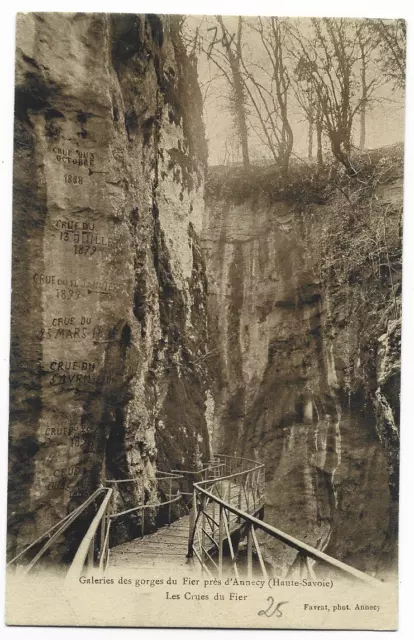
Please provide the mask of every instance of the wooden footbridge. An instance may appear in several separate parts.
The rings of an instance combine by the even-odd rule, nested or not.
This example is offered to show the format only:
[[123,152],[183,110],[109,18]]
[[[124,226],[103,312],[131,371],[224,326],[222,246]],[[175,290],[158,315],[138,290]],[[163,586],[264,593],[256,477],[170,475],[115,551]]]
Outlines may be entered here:
[[[245,459],[220,456],[198,471],[173,471],[174,483],[181,480],[183,485],[192,488],[191,492],[181,490],[179,495],[188,499],[189,514],[151,534],[116,547],[110,551],[110,566],[125,567],[133,562],[138,566],[161,568],[175,566],[195,566],[189,560],[195,558],[206,573],[210,573],[212,568],[219,570],[223,563],[223,552],[225,547],[235,559],[232,537],[238,534],[245,525],[242,519],[223,509],[216,501],[203,493],[203,491],[211,492],[216,498],[226,500],[228,504],[238,508],[249,514],[259,515],[264,507],[264,469],[263,465]],[[170,486],[169,498],[172,498]]]
[[[249,577],[258,570],[267,579],[271,575],[262,553],[261,542],[268,535],[295,550],[297,555],[288,572],[298,572],[300,576],[315,579],[317,569],[322,566],[335,575],[377,585],[381,584],[378,580],[269,525],[263,520],[265,504],[264,481],[264,465],[254,460],[218,455],[212,461],[197,470],[175,470],[157,473],[158,494],[167,498],[154,502],[143,498],[138,505],[126,510],[115,512],[114,485],[137,482],[132,479],[109,480],[78,507],[18,554],[8,565],[17,567],[25,574],[32,570],[50,548],[63,534],[91,505],[95,505],[94,513],[88,529],[78,548],[67,573],[67,579],[77,579],[87,571],[98,570],[104,574],[122,569],[143,569],[172,570],[181,568],[191,572],[197,568],[209,576],[221,576],[224,570],[231,571],[238,577],[240,570]],[[110,548],[110,530],[116,520],[131,514],[140,514],[141,536],[129,542]],[[157,511],[163,508],[167,523],[154,532],[145,531],[146,510]],[[237,544],[240,539],[246,539],[246,553],[238,554]],[[175,519],[173,513],[174,506],[187,514]]]

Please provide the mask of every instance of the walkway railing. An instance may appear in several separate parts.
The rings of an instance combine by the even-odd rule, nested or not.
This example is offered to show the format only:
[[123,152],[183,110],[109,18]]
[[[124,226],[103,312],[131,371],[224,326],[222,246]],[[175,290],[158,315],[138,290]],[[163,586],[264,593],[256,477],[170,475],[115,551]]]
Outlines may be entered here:
[[[190,528],[188,554],[189,558],[195,555],[203,568],[207,573],[211,573],[210,569],[215,568],[221,575],[223,564],[223,552],[224,540],[227,540],[233,565],[236,575],[238,575],[236,556],[232,541],[232,533],[244,526],[244,519],[236,515],[229,509],[225,509],[220,505],[235,506],[242,513],[256,515],[264,508],[264,465],[253,460],[222,455],[215,456],[220,466],[220,476],[216,473],[211,477],[194,483],[193,492],[193,507],[190,517]],[[214,556],[218,555],[218,565]]]
[[59,538],[87,509],[90,506],[99,498],[103,498],[102,502],[95,517],[92,522],[84,539],[90,539],[90,544],[87,548],[86,556],[87,555],[94,538],[90,538],[91,530],[96,530],[106,512],[112,492],[112,488],[100,487],[87,498],[84,502],[46,531],[11,560],[8,562],[7,567],[20,564],[24,563],[26,557],[29,551],[34,549],[39,545],[41,545],[35,556],[22,567],[22,574],[25,575],[31,571],[53,544],[57,542]]
[[[167,520],[169,526],[172,520],[171,506],[183,498],[179,488],[179,481],[184,477],[176,473],[157,471],[155,475],[157,482],[157,496],[161,495],[168,499],[160,501],[145,501],[145,490],[141,484],[141,500],[138,505],[121,511],[115,512],[115,492],[112,486],[127,483],[137,483],[137,479],[107,480],[105,484],[112,485],[111,487],[100,487],[79,506],[46,531],[17,555],[8,563],[6,567],[18,566],[24,576],[31,571],[38,563],[51,546],[57,542],[60,536],[98,499],[102,500],[76,552],[67,574],[67,580],[80,576],[84,568],[97,568],[104,573],[108,566],[110,555],[110,530],[112,522],[117,518],[136,512],[141,512],[141,536],[145,536],[145,509],[157,510],[168,505]],[[25,562],[28,552],[35,549],[41,545],[34,557]]]
[[[156,510],[168,506],[167,522],[171,525],[172,517],[171,506],[183,498],[190,507],[188,557],[196,557],[203,571],[212,576],[216,571],[220,577],[223,571],[225,542],[235,576],[239,576],[238,556],[234,541],[234,534],[238,532],[247,539],[247,576],[252,577],[254,559],[265,579],[269,577],[257,533],[278,540],[298,553],[288,573],[297,569],[302,577],[307,576],[315,580],[315,564],[322,565],[345,577],[380,586],[381,582],[264,522],[258,516],[263,515],[265,501],[264,488],[264,465],[254,460],[218,455],[199,470],[175,470],[171,472],[157,472],[157,497],[167,498],[161,502],[145,501],[145,492],[143,488],[140,503],[133,507],[115,513],[114,491],[112,487],[100,487],[80,505],[29,545],[8,563],[8,567],[22,561],[30,550],[34,551],[41,544],[40,548],[21,570],[27,574],[58,539],[95,501],[100,500],[100,504],[80,544],[67,574],[68,579],[78,578],[86,567],[107,571],[110,555],[110,527],[115,519],[136,512],[141,512],[141,536],[145,535],[145,509]],[[106,484],[137,483],[136,479],[107,480]],[[183,491],[180,483],[187,482],[192,491]]]
[[314,563],[325,566],[342,576],[377,586],[383,584],[374,578],[273,527],[257,517],[264,505],[264,466],[254,461],[223,456],[216,456],[225,462],[225,470],[230,474],[217,478],[194,483],[194,496],[193,503],[196,507],[190,538],[189,556],[195,555],[204,571],[211,577],[216,571],[220,577],[223,571],[224,543],[227,542],[232,566],[236,577],[240,577],[237,562],[237,555],[232,537],[235,531],[241,531],[247,538],[247,576],[252,577],[254,550],[263,577],[267,580],[269,576],[256,531],[259,530],[267,536],[278,540],[297,551],[297,556],[287,575],[298,569],[301,577],[307,576],[311,579],[316,579]]
[[77,551],[67,574],[67,579],[78,578],[86,565],[89,568],[94,568],[95,564],[95,552],[96,540],[98,533],[98,529],[100,529],[100,544],[98,556],[99,558],[99,569],[105,570],[109,560],[109,532],[110,528],[109,511],[110,500],[114,490],[110,488],[106,490],[105,497],[98,511],[92,521]]
[[[115,513],[115,500],[110,507],[109,498],[104,510],[99,511],[96,516],[77,551],[67,575],[67,579],[78,578],[82,572],[85,564],[93,566],[94,552],[94,541],[100,524],[101,540],[98,557],[98,569],[104,573],[108,567],[110,556],[110,541],[109,534],[111,525],[116,518],[140,512],[141,518],[141,537],[145,536],[145,513],[146,509],[157,510],[168,505],[168,525],[171,524],[172,515],[171,510],[172,504],[178,502],[183,497],[178,487],[173,494],[174,488],[182,477],[174,473],[157,471],[155,477],[157,481],[157,495],[164,495],[168,499],[161,502],[145,501],[145,488],[141,483],[141,498],[142,502],[135,506]],[[120,480],[107,480],[105,484],[117,485],[127,483],[137,483],[137,479],[122,479]],[[114,499],[115,495],[114,489],[109,489]],[[90,558],[90,562],[86,563],[87,558]]]
[[[171,524],[171,519],[172,515],[171,508],[172,504],[179,501],[183,495],[177,482],[183,477],[173,472],[167,472],[157,471],[155,477],[157,481],[157,494],[163,495],[169,499],[159,502],[145,502],[145,486],[141,484],[141,501],[137,506],[118,512],[113,511],[109,517],[111,520],[134,512],[145,511],[145,509],[157,509],[169,505],[168,514],[168,524]],[[106,484],[118,485],[124,483],[137,483],[137,479],[124,479],[122,480],[107,480]],[[142,514],[141,533],[142,537],[145,533],[145,519]],[[174,492],[174,484],[176,488]]]

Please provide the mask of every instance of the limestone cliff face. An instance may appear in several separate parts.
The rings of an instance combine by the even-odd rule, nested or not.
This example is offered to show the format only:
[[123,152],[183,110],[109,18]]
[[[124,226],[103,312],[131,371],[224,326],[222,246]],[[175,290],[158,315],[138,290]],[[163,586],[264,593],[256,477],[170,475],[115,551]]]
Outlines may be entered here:
[[[204,140],[199,133],[199,96],[194,67],[185,56],[176,19],[151,15],[93,14],[34,14],[18,16],[16,62],[16,103],[14,195],[9,524],[11,555],[73,509],[98,487],[103,478],[135,478],[135,484],[122,486],[116,502],[120,509],[137,505],[137,498],[157,499],[156,470],[183,466],[188,468],[210,454],[205,408],[208,389],[202,364],[193,364],[206,350],[206,280],[197,237],[202,221],[205,160]],[[135,533],[139,524],[139,517],[128,520],[118,532],[118,540]],[[186,112],[184,104],[191,104],[191,113]]]
[[[399,224],[402,204],[402,160],[385,185],[375,186],[376,208],[350,207],[356,194],[331,193],[329,197],[317,198],[306,193],[305,202],[289,195],[289,187],[275,198],[256,186],[246,186],[251,178],[222,172],[211,173],[203,235],[210,291],[209,308],[218,357],[214,364],[223,373],[217,378],[213,436],[216,450],[258,459],[266,465],[266,497],[265,519],[273,525],[365,571],[375,572],[389,567],[395,560],[396,538],[396,473],[398,454],[399,350],[394,316],[399,313],[400,267],[396,256],[400,254]],[[268,549],[268,560],[282,571],[295,555],[275,541]],[[277,180],[272,176],[260,177],[267,190],[278,189]],[[392,284],[384,252],[383,230],[392,267]]]

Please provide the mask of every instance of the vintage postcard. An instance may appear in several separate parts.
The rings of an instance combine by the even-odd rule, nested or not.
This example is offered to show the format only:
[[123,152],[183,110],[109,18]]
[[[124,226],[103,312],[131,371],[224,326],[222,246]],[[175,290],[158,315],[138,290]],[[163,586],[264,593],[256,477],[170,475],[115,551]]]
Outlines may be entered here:
[[395,629],[397,625],[397,576],[404,112],[406,28],[404,20],[83,13],[19,13],[16,30],[12,288],[6,622],[11,625],[337,629]]

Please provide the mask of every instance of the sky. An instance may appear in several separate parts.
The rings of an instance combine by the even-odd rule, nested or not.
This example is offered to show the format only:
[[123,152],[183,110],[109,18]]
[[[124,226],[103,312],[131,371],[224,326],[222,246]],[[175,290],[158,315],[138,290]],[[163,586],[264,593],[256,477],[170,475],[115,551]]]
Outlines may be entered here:
[[[233,117],[229,108],[229,90],[227,80],[223,77],[217,78],[218,72],[217,67],[209,60],[204,52],[200,50],[198,61],[198,72],[200,85],[205,96],[203,117],[205,126],[209,152],[209,165],[223,164],[227,161],[240,162],[240,152],[238,139],[234,132]],[[375,102],[368,109],[366,119],[366,148],[376,148],[404,141],[404,96],[402,91],[395,91],[390,83],[386,83],[377,90]],[[289,96],[290,123],[294,134],[294,152],[301,157],[307,158],[308,127],[304,116],[292,92]],[[205,49],[217,33],[211,28],[216,24],[214,16],[190,16],[187,21],[188,35],[193,36],[198,26],[205,43]],[[259,37],[244,27],[243,35],[246,58],[263,64],[264,59]],[[259,139],[250,128],[249,133],[250,154],[253,162],[263,160],[268,154]],[[231,34],[237,31],[237,17],[226,17],[223,21]],[[310,32],[310,24],[308,19],[294,20],[290,23],[297,22],[306,37]],[[354,119],[353,143],[358,145],[359,135],[359,116]],[[324,146],[327,151],[330,143],[325,137]],[[370,74],[379,73],[373,66]],[[288,60],[287,65],[293,71],[292,63]]]

